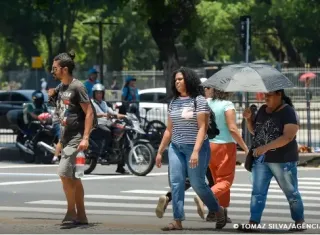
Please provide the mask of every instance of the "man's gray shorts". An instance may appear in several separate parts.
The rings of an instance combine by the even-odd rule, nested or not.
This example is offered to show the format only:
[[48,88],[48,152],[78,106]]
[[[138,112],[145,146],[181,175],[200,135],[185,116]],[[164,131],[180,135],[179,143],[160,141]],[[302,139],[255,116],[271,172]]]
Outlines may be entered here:
[[63,148],[61,153],[61,157],[58,169],[58,175],[62,177],[66,177],[75,179],[75,165],[77,153],[77,149],[81,141],[82,137],[77,135],[73,138],[65,145],[63,145]]

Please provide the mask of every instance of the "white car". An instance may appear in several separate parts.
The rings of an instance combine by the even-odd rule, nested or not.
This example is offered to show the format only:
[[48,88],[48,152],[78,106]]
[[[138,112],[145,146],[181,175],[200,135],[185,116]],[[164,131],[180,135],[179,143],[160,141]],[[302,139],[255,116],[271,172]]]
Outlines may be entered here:
[[[152,89],[147,89],[139,90],[140,101],[139,105],[140,115],[143,119],[144,118],[146,117],[149,122],[157,120],[163,122],[166,126],[167,122],[167,114],[168,104],[166,100],[165,102],[166,94],[166,88],[150,88]],[[117,107],[121,106],[122,102],[118,102],[117,101],[116,106]],[[144,120],[142,120],[142,123],[144,123]]]

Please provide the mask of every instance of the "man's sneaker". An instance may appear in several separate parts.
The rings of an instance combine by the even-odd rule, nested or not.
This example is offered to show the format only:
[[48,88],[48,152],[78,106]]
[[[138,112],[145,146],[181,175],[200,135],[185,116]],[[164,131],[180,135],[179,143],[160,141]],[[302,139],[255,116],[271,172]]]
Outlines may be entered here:
[[116,173],[125,174],[129,174],[129,173],[125,168],[121,167],[119,169],[119,166],[116,170]]
[[156,216],[159,218],[162,218],[164,214],[166,209],[169,202],[169,198],[166,196],[160,196],[159,199],[155,212],[156,212]]
[[54,164],[58,162],[59,162],[59,158],[56,156],[54,156],[52,160],[53,165]]
[[197,208],[197,212],[202,219],[204,219],[205,215],[204,205],[200,198],[198,197],[200,196],[196,196],[195,198],[194,196],[194,201],[196,204]]

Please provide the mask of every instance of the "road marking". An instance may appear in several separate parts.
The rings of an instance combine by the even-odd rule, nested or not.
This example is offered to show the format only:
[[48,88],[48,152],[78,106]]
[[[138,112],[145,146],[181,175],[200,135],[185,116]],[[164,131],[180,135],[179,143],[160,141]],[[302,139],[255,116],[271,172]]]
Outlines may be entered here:
[[[99,202],[85,201],[85,206],[100,207],[125,208],[138,208],[151,209],[155,209],[156,205],[157,204],[145,204],[121,202],[116,203],[104,202]],[[25,202],[26,204],[43,205],[63,205],[63,206],[67,205],[67,201],[55,200],[40,200],[36,201]],[[249,208],[250,201],[246,200],[231,200],[231,204],[234,205],[240,205],[240,207],[236,207],[232,206],[232,208],[241,208],[244,206],[245,208]],[[286,201],[279,202],[277,201],[271,201],[266,203],[268,204],[266,205],[285,206],[285,210],[286,212],[289,205],[290,204]],[[308,203],[304,202],[304,206],[307,207],[319,207],[320,209],[320,205],[317,203]],[[197,208],[196,206],[184,205],[184,209],[189,210],[196,210]],[[193,198],[187,198],[185,199],[190,199],[189,202],[194,202]],[[168,205],[167,209],[172,209],[172,205]],[[154,197],[152,201],[156,201],[159,199]],[[131,200],[135,200],[132,197],[128,197],[130,201]],[[127,199],[121,199],[124,200],[129,200]],[[142,199],[145,200],[146,198]]]
[[[133,190],[129,191],[125,191],[123,192],[141,193],[147,193],[147,191],[149,191],[150,194],[155,194],[160,192],[161,193],[166,193],[166,191],[149,190]],[[250,188],[243,188],[231,187],[231,192],[235,191],[246,192],[250,192],[253,190]],[[303,190],[299,190],[302,195],[307,194],[312,194],[319,195],[319,192],[317,191],[311,191]],[[282,193],[284,192],[280,189],[269,189],[268,192],[278,193]],[[195,192],[186,192],[186,195],[195,195]]]
[[[299,190],[301,189],[305,189],[320,190],[320,187],[305,186],[301,186],[301,183],[303,182],[299,182]],[[232,184],[231,188],[236,187],[247,187],[252,188],[252,184]],[[273,184],[275,185],[270,185],[270,188],[276,188],[280,189],[279,188],[278,184]]]
[[[58,179],[52,179],[50,180],[39,180],[21,181],[2,182],[1,181],[0,186],[18,185],[29,184],[31,184],[47,183],[52,182],[59,182],[62,180]],[[113,176],[95,176],[82,178],[82,181],[93,180],[115,179],[128,178],[140,177],[141,176],[129,175],[115,175],[117,176],[111,175]],[[151,173],[146,176],[146,177],[151,176],[160,176],[169,174],[166,172],[161,172],[159,173]]]
[[57,174],[51,174],[47,173],[49,174],[43,173],[0,173],[0,176],[7,176],[5,175],[12,176],[52,176],[57,177]]
[[320,178],[312,177],[301,177],[297,179],[302,180],[311,180],[320,181]]
[[[320,192],[320,187],[305,186],[301,186],[302,183],[303,185],[303,182],[299,182],[299,191],[300,189],[304,189],[319,190]],[[252,184],[239,184],[236,183],[232,184],[231,188],[236,187],[246,187],[252,189]],[[278,182],[271,182],[271,186],[270,184],[269,188],[274,188],[278,189],[280,188],[278,184],[276,183]],[[168,186],[164,187],[167,189],[170,189],[170,187]],[[191,187],[190,189],[192,189]]]
[[0,166],[0,169],[4,169],[19,168],[40,168],[49,167],[47,168],[54,167],[58,167],[58,165],[27,165],[23,164],[25,165],[14,165]]
[[[129,201],[127,200],[138,201],[152,201],[157,202],[159,199],[159,197],[141,196],[132,196],[112,195],[85,195],[86,200],[87,199],[94,199],[115,200],[124,200]],[[281,197],[283,198],[275,198],[278,200],[276,201],[267,200],[267,206],[270,205],[274,205],[279,206],[279,205],[288,207],[287,206],[289,205],[285,197]],[[232,194],[231,196],[231,206],[235,204],[241,204],[250,205],[250,200],[234,200]],[[320,207],[320,205],[317,201],[317,203],[313,203],[305,202],[307,200],[304,200],[304,206],[307,207]],[[189,197],[185,197],[185,202],[190,202],[194,203],[194,199]],[[278,201],[280,200],[278,199],[284,199],[282,200]],[[268,197],[269,199],[269,194]]]
[[[143,194],[149,194],[159,195],[164,195],[168,192],[167,191],[155,190],[130,190],[126,191],[120,191],[123,193]],[[240,197],[251,198],[251,194],[239,193],[231,193],[231,198],[236,197]],[[285,195],[284,194],[276,195],[272,195],[268,194],[267,196],[268,200],[269,198],[278,199],[284,199],[285,197]],[[320,197],[315,197],[303,196],[303,200],[311,200],[320,201]],[[185,195],[191,196],[195,196],[197,194],[194,192],[185,192]]]
[[[158,201],[159,199],[159,197],[137,196],[131,196],[113,195],[85,195],[85,198],[92,199],[97,199],[114,200],[134,200],[151,201]],[[194,202],[194,199],[192,198],[185,198],[185,202]]]
[[[54,208],[32,207],[12,207],[0,206],[0,211],[19,212],[25,212],[30,213],[34,212],[43,213],[57,214],[57,213],[61,214],[65,214],[66,210],[65,208]],[[130,211],[108,210],[97,210],[87,209],[86,211],[88,215],[110,215],[133,216],[144,216],[151,217],[157,219],[154,212]],[[292,223],[292,220],[289,215],[289,209],[287,217],[267,216],[263,216],[264,221],[280,223],[283,222],[287,222]],[[246,215],[232,215],[232,220],[244,220]],[[199,218],[199,215],[196,213],[186,213],[187,218]],[[308,218],[307,223],[319,223],[319,219],[312,219]],[[172,218],[172,213],[164,213],[164,217]],[[271,213],[277,214],[279,210],[275,209]],[[241,212],[249,212],[249,207],[245,210],[241,210]],[[263,212],[268,213],[268,209],[265,209]],[[229,211],[236,211],[231,209],[230,207]],[[319,213],[320,215],[320,212],[316,212]]]

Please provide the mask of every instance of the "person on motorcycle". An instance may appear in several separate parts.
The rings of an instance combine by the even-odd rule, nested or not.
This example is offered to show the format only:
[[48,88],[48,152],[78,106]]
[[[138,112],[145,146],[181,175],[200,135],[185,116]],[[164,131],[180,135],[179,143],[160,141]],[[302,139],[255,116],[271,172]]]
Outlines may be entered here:
[[48,112],[47,106],[45,105],[44,100],[44,94],[39,90],[37,90],[32,93],[32,103],[28,103],[23,106],[23,116],[24,124],[27,125],[31,133],[35,132],[38,127],[38,125],[34,125],[33,126],[32,121],[43,121],[39,116],[40,114]]
[[34,102],[26,104],[23,109],[23,115],[25,124],[27,124],[33,121],[38,120],[39,120],[38,116],[42,113],[47,112],[47,108],[45,104],[44,103],[44,94],[39,90],[37,90],[32,93],[32,101]]
[[[105,141],[106,141],[104,146],[102,147],[109,147],[111,144],[111,137],[112,139],[111,130],[108,128],[111,128],[112,123],[110,119],[111,118],[116,118],[121,119],[126,117],[125,115],[116,113],[112,108],[110,108],[104,100],[105,92],[105,87],[101,84],[95,84],[92,89],[93,95],[93,97],[92,102],[96,110],[98,121],[98,126],[97,133],[99,130],[104,137]],[[117,173],[126,174],[127,172],[124,167],[125,163],[119,163],[116,171]],[[103,152],[105,148],[101,148]],[[105,159],[100,160],[105,162]]]

